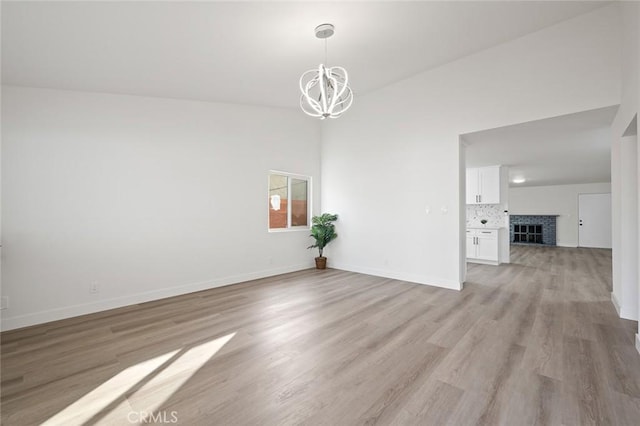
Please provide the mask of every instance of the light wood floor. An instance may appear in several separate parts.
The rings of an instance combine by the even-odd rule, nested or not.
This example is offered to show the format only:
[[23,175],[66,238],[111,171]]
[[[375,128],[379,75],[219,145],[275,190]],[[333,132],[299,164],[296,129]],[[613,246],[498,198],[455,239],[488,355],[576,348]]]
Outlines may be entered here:
[[2,334],[2,425],[59,424],[125,424],[140,420],[141,412],[153,412],[156,420],[187,425],[370,424],[474,425],[478,424],[637,425],[640,418],[640,357],[634,347],[635,322],[618,319],[610,301],[611,254],[608,250],[520,247],[512,247],[512,264],[498,267],[470,265],[465,289],[459,292],[335,270],[309,270],[38,326]]

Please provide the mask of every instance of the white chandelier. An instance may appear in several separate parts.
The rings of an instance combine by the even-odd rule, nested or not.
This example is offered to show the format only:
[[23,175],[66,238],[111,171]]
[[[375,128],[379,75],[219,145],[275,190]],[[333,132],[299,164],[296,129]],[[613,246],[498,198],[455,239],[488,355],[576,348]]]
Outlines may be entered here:
[[299,84],[302,95],[300,99],[300,105],[304,113],[310,116],[322,119],[329,118],[337,118],[349,108],[353,101],[353,94],[351,89],[348,84],[348,76],[347,72],[344,68],[336,66],[330,68],[325,66],[326,62],[326,57],[327,39],[334,34],[334,26],[331,24],[323,24],[316,27],[315,31],[316,37],[325,40],[325,64],[320,64],[318,68],[307,71],[301,76]]

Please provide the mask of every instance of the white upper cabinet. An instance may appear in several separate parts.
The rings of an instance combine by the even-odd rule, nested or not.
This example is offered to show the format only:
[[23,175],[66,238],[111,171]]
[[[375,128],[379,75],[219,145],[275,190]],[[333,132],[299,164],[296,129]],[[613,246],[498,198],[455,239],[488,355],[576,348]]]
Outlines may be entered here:
[[466,168],[466,204],[498,204],[502,201],[500,200],[501,184],[501,166],[488,166],[490,167],[472,168]]

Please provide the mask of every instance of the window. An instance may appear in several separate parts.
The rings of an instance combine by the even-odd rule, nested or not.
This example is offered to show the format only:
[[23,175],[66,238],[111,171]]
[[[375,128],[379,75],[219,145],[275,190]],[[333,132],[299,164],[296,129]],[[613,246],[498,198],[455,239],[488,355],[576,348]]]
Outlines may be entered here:
[[310,198],[310,177],[291,174],[283,172],[270,172],[269,177],[268,209],[269,213],[269,230],[280,230],[296,228],[308,228],[309,224]]

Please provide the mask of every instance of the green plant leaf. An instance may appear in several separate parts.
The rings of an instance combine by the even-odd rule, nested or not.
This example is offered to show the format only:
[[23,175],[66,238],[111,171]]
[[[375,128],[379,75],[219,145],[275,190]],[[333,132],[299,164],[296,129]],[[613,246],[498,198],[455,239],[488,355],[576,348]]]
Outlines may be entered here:
[[338,218],[338,214],[325,213],[321,215],[312,217],[312,224],[310,237],[315,238],[315,243],[307,248],[318,248],[320,256],[322,256],[323,248],[338,236],[335,230],[335,225],[333,224]]

